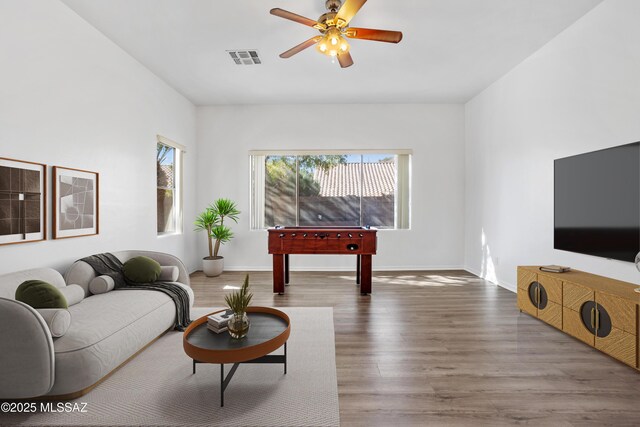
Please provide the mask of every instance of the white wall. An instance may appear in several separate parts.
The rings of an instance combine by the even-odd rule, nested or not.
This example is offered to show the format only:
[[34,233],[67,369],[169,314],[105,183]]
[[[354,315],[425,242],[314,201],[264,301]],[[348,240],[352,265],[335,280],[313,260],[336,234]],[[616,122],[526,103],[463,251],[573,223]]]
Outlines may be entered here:
[[561,264],[594,273],[638,283],[640,275],[633,264],[553,250],[553,159],[640,140],[640,27],[637,22],[640,15],[640,2],[636,0],[607,0],[586,15],[535,54],[466,105],[466,240],[465,265],[470,270],[514,290],[516,281],[516,265]]
[[[220,254],[224,256],[227,269],[271,269],[271,259],[267,252],[267,232],[249,230],[249,149],[379,149],[392,148],[413,149],[412,231],[379,231],[378,253],[373,260],[375,270],[461,267],[463,263],[464,221],[464,109],[462,105],[282,105],[275,106],[198,107],[197,133],[198,145],[198,190],[197,209],[203,209],[217,197],[227,197],[237,201],[242,212],[239,224],[233,226],[236,238],[223,247]],[[354,269],[355,257],[333,256],[294,256],[291,262],[292,269]],[[207,255],[205,235],[200,235],[198,244],[200,257]]]
[[170,252],[184,259],[192,269],[196,264],[193,257],[194,240],[189,220],[186,225],[187,236],[156,238],[155,176],[155,153],[156,133],[187,145],[185,184],[185,217],[194,217],[195,185],[195,107],[64,5],[52,0],[4,1],[0,2],[0,156],[100,172],[100,236],[0,246],[0,273],[41,266],[51,266],[62,271],[74,260],[93,253],[131,248],[137,248]]

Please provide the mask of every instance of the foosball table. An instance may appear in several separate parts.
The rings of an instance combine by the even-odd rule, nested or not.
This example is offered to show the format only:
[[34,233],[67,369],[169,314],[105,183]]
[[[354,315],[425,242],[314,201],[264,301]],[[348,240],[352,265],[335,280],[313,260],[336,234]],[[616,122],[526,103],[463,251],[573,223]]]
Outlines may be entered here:
[[269,254],[273,254],[273,292],[282,295],[285,291],[285,284],[289,284],[289,254],[356,255],[356,283],[360,285],[360,290],[363,295],[370,294],[372,290],[372,255],[376,255],[377,241],[377,229],[369,227],[283,227],[278,226],[268,229],[269,236],[268,243]]

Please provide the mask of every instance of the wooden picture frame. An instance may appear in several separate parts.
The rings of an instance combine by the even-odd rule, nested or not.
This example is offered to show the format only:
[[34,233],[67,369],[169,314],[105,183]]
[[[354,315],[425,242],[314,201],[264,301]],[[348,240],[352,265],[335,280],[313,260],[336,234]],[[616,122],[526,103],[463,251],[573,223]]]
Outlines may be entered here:
[[53,217],[53,239],[60,239],[95,235],[99,234],[99,173],[85,170],[57,166],[53,166],[53,180],[52,184],[53,190],[53,201],[52,205]]
[[46,164],[0,157],[0,245],[24,243],[47,240],[46,220],[47,194]]

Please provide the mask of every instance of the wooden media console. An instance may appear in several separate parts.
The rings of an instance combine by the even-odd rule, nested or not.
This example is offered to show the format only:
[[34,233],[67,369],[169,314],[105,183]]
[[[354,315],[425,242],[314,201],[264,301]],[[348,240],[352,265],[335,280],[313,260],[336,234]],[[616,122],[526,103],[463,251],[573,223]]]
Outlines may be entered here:
[[519,266],[517,273],[517,303],[520,310],[545,322],[636,369],[640,369],[638,350],[640,346],[638,334],[640,327],[639,311],[640,293],[633,291],[640,286],[634,284],[575,270],[563,273],[542,272],[538,266]]

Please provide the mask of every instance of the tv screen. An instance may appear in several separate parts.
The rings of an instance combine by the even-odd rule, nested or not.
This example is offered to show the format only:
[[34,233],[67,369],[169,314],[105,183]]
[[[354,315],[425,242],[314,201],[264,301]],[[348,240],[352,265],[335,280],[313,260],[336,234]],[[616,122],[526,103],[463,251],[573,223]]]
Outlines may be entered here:
[[640,249],[640,142],[555,160],[554,165],[554,248],[568,251],[633,262]]

